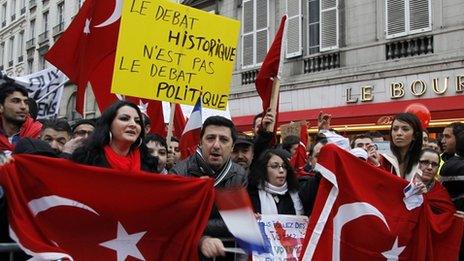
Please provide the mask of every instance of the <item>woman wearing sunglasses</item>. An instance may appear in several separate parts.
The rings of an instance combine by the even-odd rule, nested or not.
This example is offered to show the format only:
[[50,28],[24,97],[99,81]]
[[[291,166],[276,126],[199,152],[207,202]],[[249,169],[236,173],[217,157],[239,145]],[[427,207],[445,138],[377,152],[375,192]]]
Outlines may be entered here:
[[290,164],[284,151],[277,149],[272,149],[264,152],[259,158],[250,173],[249,180],[248,190],[252,203],[255,212],[259,214],[280,214],[303,215],[304,211],[302,203],[299,193],[299,184],[295,173]]

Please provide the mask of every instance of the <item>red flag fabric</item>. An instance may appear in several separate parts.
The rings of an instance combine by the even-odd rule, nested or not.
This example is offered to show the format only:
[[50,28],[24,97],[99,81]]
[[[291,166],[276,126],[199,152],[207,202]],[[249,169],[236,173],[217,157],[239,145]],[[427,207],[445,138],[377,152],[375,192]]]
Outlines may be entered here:
[[186,125],[186,121],[181,107],[180,104],[176,103],[175,107],[174,122],[174,136],[179,139],[181,137]]
[[78,86],[77,90],[76,105],[77,110],[82,113],[83,109],[84,95],[87,84],[90,83],[96,99],[101,110],[107,107],[115,100],[115,96],[109,92],[112,75],[119,29],[120,5],[121,1],[108,1],[86,0],[83,5],[70,25],[48,52],[45,56],[45,59],[65,73],[69,78],[73,82]]
[[182,135],[180,139],[179,146],[181,154],[181,159],[184,159],[195,153],[198,144],[199,144],[201,136],[202,120],[202,111],[201,96],[196,103],[187,122]]
[[213,185],[211,180],[197,179],[140,172],[130,173],[108,169],[76,164],[67,160],[28,155],[16,155],[14,162],[6,165],[0,171],[0,183],[6,192],[11,231],[25,251],[29,254],[51,260],[66,258],[77,260],[136,260],[198,260],[198,242],[207,223],[214,199]]
[[295,153],[292,157],[290,162],[296,173],[298,177],[307,175],[310,173],[308,173],[304,170],[305,166],[307,163],[307,154],[306,145],[308,142],[308,136],[307,132],[308,128],[306,123],[300,125],[300,143],[299,143]]
[[457,260],[460,242],[462,235],[463,221],[453,216],[455,209],[448,195],[439,189],[439,185],[435,184],[437,191],[431,191],[424,196],[424,201],[419,207],[409,210],[405,206],[403,189],[407,186],[408,182],[396,176],[379,169],[364,162],[347,152],[332,144],[324,146],[318,158],[320,160],[317,166],[323,177],[319,186],[315,205],[310,219],[302,253],[300,260],[386,260],[453,260]]
[[[71,81],[77,85],[76,110],[82,114],[83,110],[84,96],[87,85],[90,84],[100,110],[102,111],[116,101],[117,97],[111,93],[111,87],[119,29],[122,1],[108,1],[86,0],[76,16],[72,22],[58,40],[46,54],[45,59],[65,73]],[[166,132],[164,124],[161,102],[128,97],[128,99],[137,104],[140,102],[148,105],[147,114],[151,120],[154,133],[166,136]]]

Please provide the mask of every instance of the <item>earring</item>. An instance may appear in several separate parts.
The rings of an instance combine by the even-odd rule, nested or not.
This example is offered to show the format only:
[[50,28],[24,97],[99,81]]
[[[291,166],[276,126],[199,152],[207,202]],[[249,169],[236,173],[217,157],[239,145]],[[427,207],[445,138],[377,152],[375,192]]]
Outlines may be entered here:
[[110,130],[109,132],[109,143],[113,142],[112,141],[112,134]]

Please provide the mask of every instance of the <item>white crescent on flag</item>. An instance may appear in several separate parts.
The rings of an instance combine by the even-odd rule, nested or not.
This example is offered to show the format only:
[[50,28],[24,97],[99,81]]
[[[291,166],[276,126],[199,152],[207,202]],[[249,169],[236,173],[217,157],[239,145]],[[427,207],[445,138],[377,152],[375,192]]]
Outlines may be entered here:
[[103,22],[93,27],[104,27],[109,25],[117,21],[121,16],[122,11],[122,7],[123,1],[121,0],[115,0],[115,7],[113,12],[109,18]]

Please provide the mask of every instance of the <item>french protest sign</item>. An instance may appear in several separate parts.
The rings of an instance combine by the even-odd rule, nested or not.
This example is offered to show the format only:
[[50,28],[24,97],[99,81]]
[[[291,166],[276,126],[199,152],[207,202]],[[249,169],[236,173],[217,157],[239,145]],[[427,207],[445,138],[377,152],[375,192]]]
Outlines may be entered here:
[[67,78],[61,71],[54,67],[51,67],[29,75],[18,77],[12,77],[15,81],[17,83],[27,88],[28,92],[28,96],[36,101],[38,109],[37,116],[38,119],[44,119],[58,116],[64,85],[67,80]]
[[237,52],[236,48],[238,40],[240,26],[239,21],[235,20],[164,0],[155,1],[141,0],[124,1],[112,85],[112,92],[137,97],[194,105],[200,95],[202,96],[203,107],[225,110],[230,90],[230,83]]
[[307,216],[286,215],[262,215],[258,223],[265,240],[265,244],[271,249],[270,253],[263,254],[253,253],[253,260],[260,260],[264,261],[271,260],[297,260],[301,252],[305,235],[307,230],[308,218]]

